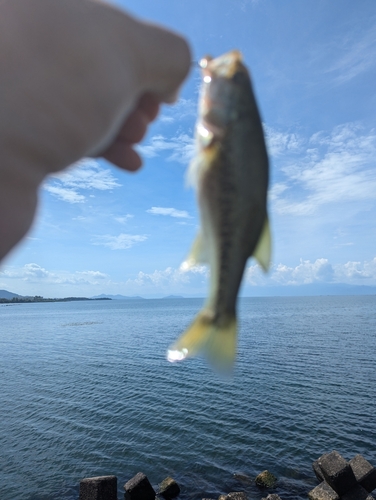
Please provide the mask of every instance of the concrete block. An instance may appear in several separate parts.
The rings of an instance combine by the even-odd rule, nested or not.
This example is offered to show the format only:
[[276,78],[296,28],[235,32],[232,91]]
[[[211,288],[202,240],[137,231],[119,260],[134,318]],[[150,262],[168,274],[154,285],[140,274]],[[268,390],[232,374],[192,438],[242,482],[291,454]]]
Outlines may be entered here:
[[345,493],[349,491],[357,485],[356,479],[352,469],[343,457],[336,451],[333,451],[323,456],[318,459],[318,464],[325,479],[329,486],[341,496]]
[[308,493],[308,496],[309,500],[339,500],[339,495],[324,481],[321,483]]
[[161,484],[159,486],[159,493],[157,493],[166,499],[172,499],[176,497],[180,494],[180,488],[179,486],[173,478],[169,477],[167,477],[167,478],[163,480]]
[[363,456],[359,454],[354,457],[349,463],[354,473],[356,479],[359,484],[369,492],[372,492],[376,487],[376,468],[371,465]]
[[374,500],[374,497],[365,489],[360,485],[357,485],[357,486],[345,494],[341,497],[341,500]]
[[274,494],[270,494],[266,497],[261,499],[264,500],[280,500],[282,499],[278,496],[280,495]]
[[325,479],[322,473],[319,463],[320,459],[321,459],[327,454],[323,455],[317,460],[312,463],[312,467],[316,477],[320,482],[324,481]]
[[79,500],[117,500],[117,476],[100,476],[98,477],[86,478],[80,481],[79,494]]
[[156,494],[148,479],[146,475],[141,472],[139,472],[131,479],[124,485],[125,493],[125,500],[154,500],[156,495]]

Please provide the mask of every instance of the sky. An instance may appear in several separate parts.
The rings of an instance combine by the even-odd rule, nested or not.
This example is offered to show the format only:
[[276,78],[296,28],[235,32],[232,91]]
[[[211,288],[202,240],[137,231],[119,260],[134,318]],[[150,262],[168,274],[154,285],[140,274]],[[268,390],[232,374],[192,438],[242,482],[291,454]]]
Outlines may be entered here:
[[[312,283],[331,284],[376,285],[376,4],[374,0],[351,1],[347,0],[216,0],[118,0],[115,5],[137,16],[165,25],[187,36],[196,62],[207,53],[216,56],[235,48],[241,50],[250,72],[264,127],[270,160],[270,184],[268,202],[273,241],[272,264],[268,274],[263,274],[253,259],[248,261],[241,292],[245,296],[280,286],[289,287]],[[194,152],[193,140],[200,78],[199,68],[193,67],[176,105],[164,107],[139,148],[144,160],[144,168],[136,174],[122,172],[103,160],[83,159],[65,172],[50,177],[41,188],[38,214],[31,232],[3,263],[0,269],[0,288],[24,295],[41,295],[45,297],[90,296],[105,294],[139,295],[145,297],[161,297],[172,294],[188,297],[207,295],[208,269],[202,265],[187,272],[181,268],[199,227],[199,217],[194,191],[186,186],[185,173]]]

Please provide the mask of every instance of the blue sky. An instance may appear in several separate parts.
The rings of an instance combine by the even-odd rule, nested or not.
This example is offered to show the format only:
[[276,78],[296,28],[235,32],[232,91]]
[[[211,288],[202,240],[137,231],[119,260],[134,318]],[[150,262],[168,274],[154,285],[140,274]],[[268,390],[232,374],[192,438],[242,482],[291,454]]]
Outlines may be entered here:
[[[252,259],[248,263],[241,293],[255,293],[255,287],[292,286],[307,283],[340,283],[376,285],[376,25],[376,5],[374,0],[349,1],[345,0],[288,0],[283,2],[268,0],[118,0],[116,4],[136,15],[169,26],[189,38],[195,61],[207,53],[215,56],[234,48],[240,49],[250,70],[266,133],[271,165],[269,208],[273,237],[273,263],[269,273],[264,275]],[[140,147],[145,167],[137,174],[123,173],[104,161],[84,159],[77,166],[48,180],[42,188],[38,216],[30,234],[5,261],[0,272],[0,287],[20,294],[50,297],[91,296],[103,293],[157,297],[171,294],[202,296],[206,295],[208,270],[203,266],[185,273],[180,268],[198,229],[198,215],[194,192],[185,186],[185,172],[193,151],[193,137],[200,77],[198,69],[194,68],[184,86],[178,104],[164,108]]]

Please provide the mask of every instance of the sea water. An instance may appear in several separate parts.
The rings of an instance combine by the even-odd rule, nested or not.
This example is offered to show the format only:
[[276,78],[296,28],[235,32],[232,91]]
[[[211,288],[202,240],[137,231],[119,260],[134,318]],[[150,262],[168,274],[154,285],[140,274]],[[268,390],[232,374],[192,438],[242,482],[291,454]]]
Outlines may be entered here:
[[121,500],[124,483],[142,470],[155,487],[167,476],[173,476],[181,486],[181,500],[217,498],[219,494],[231,491],[246,491],[253,500],[267,495],[250,482],[239,483],[233,473],[243,473],[251,479],[266,468],[279,477],[276,491],[284,499],[306,499],[308,491],[317,484],[310,464],[322,454],[337,449],[347,460],[360,453],[376,466],[376,296],[258,298],[242,299],[239,304],[239,339],[237,363],[232,378],[220,378],[199,358],[171,365],[165,358],[166,349],[189,323],[202,304],[200,299],[177,299],[18,304],[0,306],[0,492],[1,500],[77,500],[80,478],[116,474]]

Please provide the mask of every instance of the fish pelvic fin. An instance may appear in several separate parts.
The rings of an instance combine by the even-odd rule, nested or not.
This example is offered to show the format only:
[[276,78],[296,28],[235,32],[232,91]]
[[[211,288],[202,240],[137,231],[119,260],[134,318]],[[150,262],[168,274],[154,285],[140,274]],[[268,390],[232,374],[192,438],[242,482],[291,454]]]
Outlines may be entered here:
[[225,375],[230,375],[232,372],[236,354],[237,328],[237,322],[235,316],[229,315],[224,317],[221,322],[215,322],[207,314],[200,312],[190,326],[176,342],[168,349],[167,358],[169,362],[181,361],[187,358],[202,354],[206,357],[210,365],[218,372]]
[[209,262],[209,258],[207,248],[205,245],[203,236],[201,230],[197,236],[192,246],[189,254],[186,260],[182,263],[181,268],[185,270],[189,269],[197,265],[202,264],[206,264]]
[[267,216],[266,216],[263,228],[257,244],[252,256],[258,261],[264,272],[267,272],[270,266],[271,258],[271,235],[269,221]]

